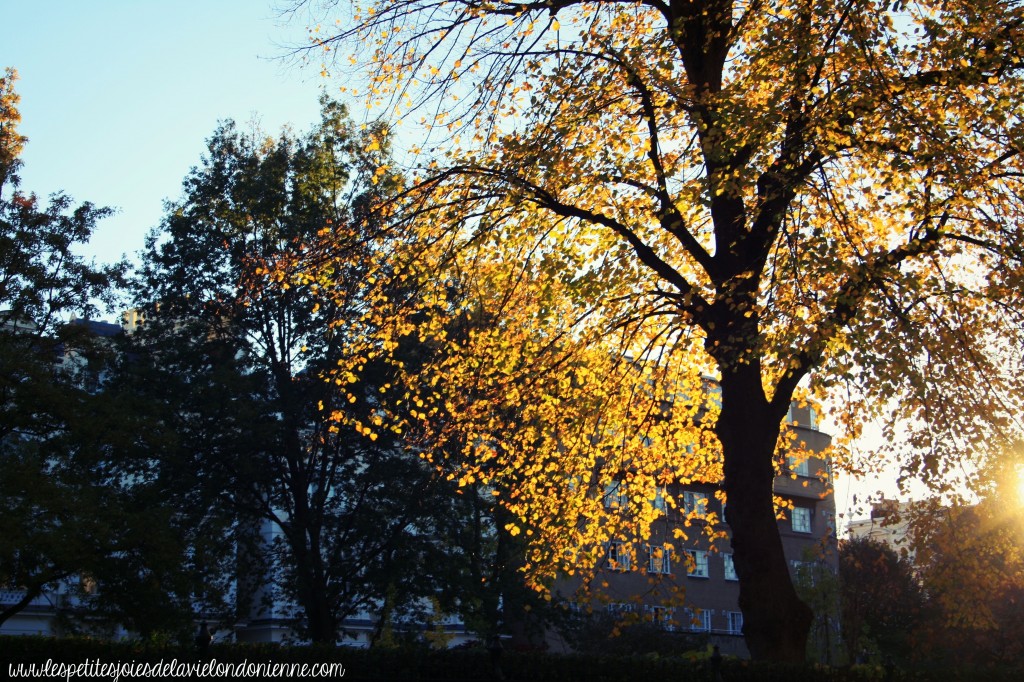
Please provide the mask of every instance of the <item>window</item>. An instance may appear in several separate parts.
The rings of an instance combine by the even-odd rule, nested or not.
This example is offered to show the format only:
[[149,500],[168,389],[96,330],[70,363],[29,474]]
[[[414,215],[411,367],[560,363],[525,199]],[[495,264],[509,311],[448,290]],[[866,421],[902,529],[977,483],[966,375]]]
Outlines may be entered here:
[[611,542],[608,546],[608,553],[605,568],[616,571],[629,571],[631,567],[631,560],[629,548],[625,543],[619,542]]
[[647,617],[654,625],[667,630],[674,630],[672,609],[664,606],[644,606],[644,612]]
[[667,514],[666,490],[664,486],[657,486],[655,489],[655,493],[652,502],[653,508],[663,514]]
[[622,616],[632,612],[633,610],[633,605],[626,603],[608,603],[607,610],[612,616]]
[[705,381],[705,390],[708,396],[708,402],[716,407],[720,409],[722,406],[722,390],[721,385],[716,381],[712,380],[710,381]]
[[795,579],[813,586],[816,582],[816,575],[814,562],[795,560],[791,560],[790,565]]
[[738,577],[736,573],[732,553],[728,554],[723,554],[724,568],[724,579],[730,581],[737,581]]
[[818,426],[818,416],[815,409],[808,405],[801,407],[794,403],[791,403],[786,416],[786,422],[798,426],[817,430]]
[[649,559],[648,572],[654,574],[671,574],[671,546],[660,546],[648,545]]
[[706,578],[709,576],[708,567],[708,555],[707,551],[701,550],[685,550],[692,561],[688,561],[687,571],[687,575],[691,577],[699,577]]
[[800,561],[792,560],[790,564],[793,574],[794,580],[805,586],[815,586],[825,575],[830,574],[834,575],[829,567],[821,562],[811,561]]
[[742,634],[743,616],[741,612],[726,612],[727,622],[727,631],[732,634]]
[[696,610],[687,608],[684,609],[685,617],[683,624],[684,628],[691,631],[710,631],[711,627],[711,610]]
[[683,503],[684,511],[688,514],[694,513],[701,514],[705,514],[707,510],[708,496],[703,493],[688,491],[683,491]]
[[810,469],[809,458],[805,457],[798,460],[798,459],[791,456],[787,456],[787,466],[789,470],[799,476],[808,477],[810,476]]
[[606,486],[603,500],[605,508],[610,509],[622,509],[626,507],[628,503],[628,496],[627,496],[624,483],[620,481],[615,481],[610,483]]
[[791,519],[792,529],[794,532],[807,533],[811,533],[811,512],[810,508],[804,507],[795,507],[791,513]]

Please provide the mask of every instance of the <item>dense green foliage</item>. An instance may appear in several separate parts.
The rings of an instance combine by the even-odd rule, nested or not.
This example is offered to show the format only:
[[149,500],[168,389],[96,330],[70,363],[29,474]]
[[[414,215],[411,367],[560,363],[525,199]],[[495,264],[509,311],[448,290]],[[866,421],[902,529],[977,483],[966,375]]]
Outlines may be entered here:
[[[372,237],[382,228],[364,211],[367,204],[396,189],[395,180],[374,175],[387,150],[370,149],[368,134],[355,130],[343,106],[324,100],[322,121],[307,135],[243,133],[230,121],[215,130],[202,163],[185,178],[182,200],[170,206],[161,226],[149,238],[135,296],[146,321],[132,337],[131,392],[154,407],[175,439],[145,454],[147,465],[192,510],[206,510],[203,520],[226,548],[239,547],[243,565],[238,576],[239,618],[253,617],[274,602],[298,607],[288,615],[313,642],[334,642],[343,619],[368,610],[380,622],[378,637],[393,619],[408,616],[441,592],[435,581],[444,564],[437,525],[454,513],[451,488],[396,433],[368,431],[378,418],[374,404],[388,378],[386,367],[368,363],[356,384],[325,382],[322,373],[359,353],[360,321],[370,303],[360,293],[369,262],[386,257]],[[317,284],[294,285],[270,275],[305,253],[306,246],[323,230],[335,230],[344,262],[329,300],[319,295]],[[422,350],[409,343],[404,358],[412,364]]]
[[841,542],[839,552],[839,573],[843,631],[847,654],[849,661],[890,660],[901,662],[910,660],[913,652],[912,640],[915,628],[925,615],[926,597],[914,572],[913,565],[885,544],[866,539],[855,539]]
[[[167,533],[168,525],[142,486],[130,485],[116,458],[140,436],[125,404],[97,392],[114,359],[113,339],[100,335],[86,322],[69,323],[69,318],[94,315],[97,303],[107,300],[121,278],[124,265],[98,266],[77,255],[77,249],[88,241],[98,221],[111,213],[86,202],[76,207],[70,198],[58,192],[45,203],[34,194],[21,191],[18,173],[24,138],[16,133],[18,99],[12,87],[17,73],[7,70],[0,84],[0,382],[0,587],[21,590],[20,597],[0,610],[0,624],[47,590],[62,582],[76,609],[100,608],[117,614],[119,621],[144,632],[155,626],[166,626],[171,610],[168,598],[175,590],[176,545]],[[99,582],[116,583],[121,589],[77,594],[77,587],[94,587]]]

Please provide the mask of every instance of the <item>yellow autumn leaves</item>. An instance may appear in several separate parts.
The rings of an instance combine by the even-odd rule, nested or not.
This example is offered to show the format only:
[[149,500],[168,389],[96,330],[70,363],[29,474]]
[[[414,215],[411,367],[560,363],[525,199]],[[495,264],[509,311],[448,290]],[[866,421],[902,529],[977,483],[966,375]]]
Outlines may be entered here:
[[[597,550],[608,538],[628,536],[640,542],[659,513],[649,502],[655,490],[671,481],[719,480],[722,459],[708,430],[716,408],[708,399],[708,366],[698,357],[670,356],[661,324],[637,316],[635,293],[644,287],[643,272],[594,257],[601,240],[581,223],[525,220],[522,215],[499,211],[469,220],[462,219],[450,185],[439,189],[452,205],[451,213],[434,212],[395,228],[379,245],[388,263],[360,282],[367,305],[359,325],[342,330],[359,346],[325,377],[349,393],[349,400],[372,400],[376,416],[371,423],[351,422],[356,431],[374,440],[383,428],[402,435],[404,444],[438,467],[439,474],[497,498],[516,519],[506,530],[529,538],[534,558],[529,578],[540,587],[559,572],[595,569]],[[346,264],[323,256],[331,250],[311,248],[308,262],[293,264],[293,287],[315,284],[322,296],[352,288],[331,286],[332,273],[347,271]],[[358,381],[369,365],[388,366],[395,376],[372,397],[358,394]],[[616,483],[631,491],[623,507],[608,507],[602,493]],[[330,416],[339,423],[350,420],[343,409]],[[612,319],[622,320],[620,332],[608,334]]]
[[[366,355],[387,358],[405,373],[380,400],[385,417],[445,472],[468,485],[490,486],[519,520],[514,529],[544,538],[552,564],[621,533],[634,538],[650,518],[641,499],[661,481],[719,480],[717,442],[702,428],[716,417],[713,401],[699,399],[722,363],[756,366],[767,400],[805,376],[793,399],[840,404],[835,416],[845,435],[857,435],[862,420],[889,412],[891,449],[907,444],[917,455],[897,454],[938,481],[960,451],[981,451],[993,427],[1020,428],[1022,370],[1006,354],[1020,343],[1021,141],[1017,47],[1023,41],[1019,8],[1001,3],[919,2],[893,9],[890,3],[792,0],[736,5],[736,16],[719,17],[714,3],[697,3],[686,21],[670,27],[655,3],[577,2],[554,13],[511,2],[449,3],[431,0],[379,0],[356,12],[362,18],[338,37],[372,44],[368,88],[370,103],[389,113],[416,111],[445,144],[409,176],[416,185],[401,208],[403,237],[382,249],[382,270],[366,278]],[[632,486],[633,521],[596,503],[605,486],[618,480]],[[414,339],[430,350],[414,363],[402,356],[403,339]],[[330,275],[323,269],[315,276],[329,293]],[[402,295],[385,294],[401,278]]]

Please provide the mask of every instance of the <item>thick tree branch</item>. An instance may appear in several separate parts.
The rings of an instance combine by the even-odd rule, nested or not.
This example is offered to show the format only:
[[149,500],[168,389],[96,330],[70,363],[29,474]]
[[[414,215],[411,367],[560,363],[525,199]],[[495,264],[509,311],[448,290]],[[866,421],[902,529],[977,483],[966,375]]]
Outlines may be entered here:
[[606,215],[563,202],[547,190],[511,172],[487,167],[454,166],[433,181],[439,182],[445,177],[467,176],[484,178],[493,181],[501,182],[524,192],[534,204],[564,218],[572,218],[608,228],[626,240],[633,249],[639,259],[662,279],[678,290],[682,301],[681,308],[693,316],[699,324],[706,320],[706,313],[710,306],[691,283],[677,270],[664,260],[635,232],[620,222]]

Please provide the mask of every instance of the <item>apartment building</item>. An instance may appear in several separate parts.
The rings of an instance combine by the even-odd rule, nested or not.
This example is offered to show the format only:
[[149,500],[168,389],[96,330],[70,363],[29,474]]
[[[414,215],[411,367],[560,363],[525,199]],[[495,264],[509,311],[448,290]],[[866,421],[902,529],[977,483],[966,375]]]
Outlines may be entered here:
[[[644,622],[670,632],[705,636],[725,654],[744,656],[748,653],[742,637],[743,616],[738,606],[739,586],[729,541],[728,506],[716,498],[717,481],[682,485],[676,483],[654,493],[653,505],[662,513],[651,528],[651,536],[640,543],[609,542],[601,565],[590,612],[614,616],[626,623]],[[823,457],[812,456],[802,462],[788,458],[775,482],[775,493],[793,506],[780,514],[779,529],[785,553],[794,576],[808,581],[818,570],[836,571],[836,528],[834,499],[832,495],[830,463]],[[796,438],[814,453],[822,453],[831,441],[830,436],[819,430],[816,416],[810,408],[793,406],[788,416],[788,427],[796,432]],[[710,522],[692,519],[691,512],[709,516],[724,537],[711,541],[699,526]],[[605,506],[617,504],[614,484],[605,491]],[[686,540],[677,539],[677,529],[685,531]],[[674,505],[665,504],[666,496],[675,501]]]
[[[681,485],[675,483],[653,493],[652,502],[661,513],[644,542],[628,549],[614,542],[607,545],[601,564],[600,592],[591,609],[635,622],[646,621],[669,632],[703,635],[718,643],[723,653],[741,655],[747,653],[742,637],[742,615],[737,604],[739,588],[729,543],[728,509],[716,496],[718,481]],[[833,570],[836,554],[819,551],[835,546],[835,513],[829,464],[824,458],[812,456],[805,461],[787,461],[776,481],[774,492],[792,505],[778,522],[783,545],[795,575],[808,561],[818,561]],[[217,635],[244,641],[282,642],[294,638],[295,608],[268,583],[251,586],[253,593],[245,600],[249,605],[237,622],[217,624]],[[1,633],[61,635],[61,616],[76,608],[77,587],[59,584],[33,601],[28,607],[2,625]],[[816,417],[810,408],[793,406],[788,417],[788,426],[812,453],[824,452],[831,438],[819,430]],[[372,613],[363,611],[341,623],[342,643],[367,647],[378,625]],[[437,624],[455,645],[475,637],[456,616],[438,616]],[[712,542],[693,523],[707,523],[689,519],[691,512],[711,512],[723,537]],[[280,532],[270,521],[260,521],[257,532],[268,547]],[[88,323],[91,331],[98,336],[111,336],[121,331],[121,325]],[[0,608],[17,603],[21,591],[9,587],[0,591]],[[604,504],[613,506],[622,490],[604,490]],[[687,542],[679,541],[675,532],[689,523]],[[139,320],[125,318],[125,327],[130,331]],[[67,356],[63,361],[75,365],[75,359]]]
[[887,545],[898,554],[913,559],[913,552],[910,545],[909,532],[909,514],[913,504],[884,498],[872,503],[870,514],[867,518],[853,520],[847,526],[848,537],[852,539],[866,538]]

